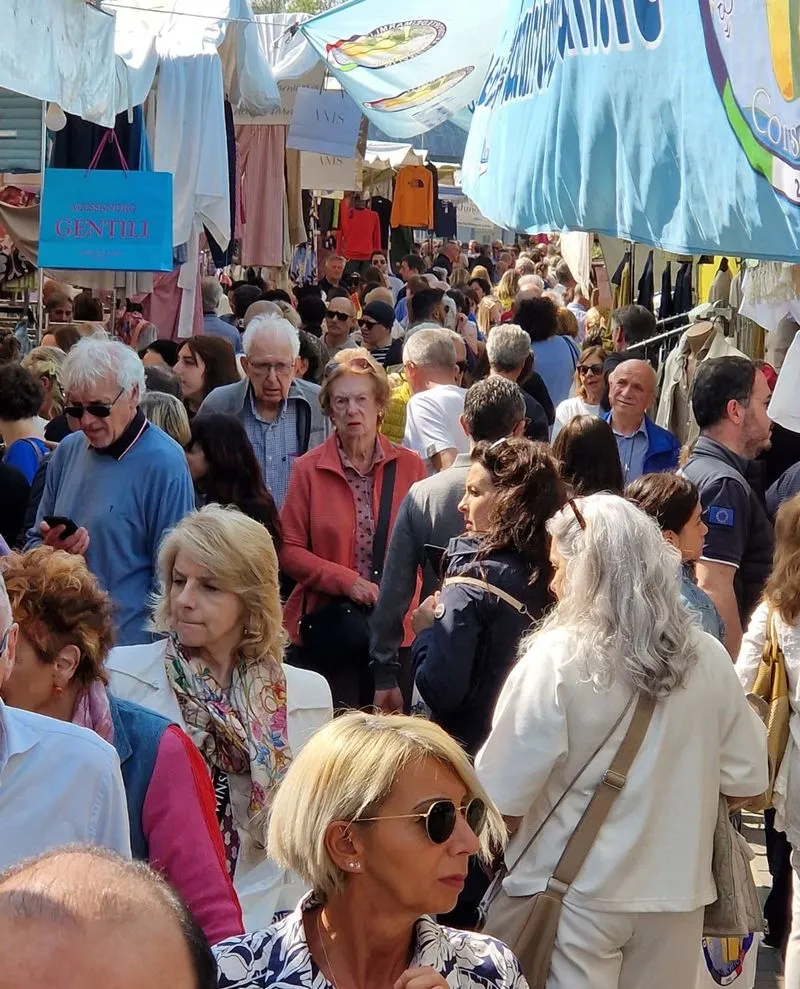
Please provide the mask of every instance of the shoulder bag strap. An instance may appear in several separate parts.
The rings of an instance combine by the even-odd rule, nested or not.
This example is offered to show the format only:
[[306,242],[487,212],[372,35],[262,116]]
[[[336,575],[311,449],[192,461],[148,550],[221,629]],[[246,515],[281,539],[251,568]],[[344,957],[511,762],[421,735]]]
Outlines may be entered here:
[[623,710],[600,742],[574,776],[533,834],[516,856],[511,866],[506,865],[506,875],[512,871],[529,849],[571,791],[580,778],[614,734],[628,713],[636,696],[632,695]]
[[604,775],[588,806],[570,838],[548,884],[548,889],[563,896],[574,881],[590,851],[594,842],[616,799],[626,784],[630,768],[641,746],[649,726],[657,700],[650,695],[640,694],[630,725],[609,769]]
[[463,584],[475,587],[495,595],[515,609],[519,613],[528,617],[531,617],[525,605],[516,598],[491,583],[472,577],[456,575],[445,579],[442,586],[445,587],[454,584]]
[[397,459],[393,459],[384,467],[379,514],[373,540],[372,563],[372,579],[375,584],[380,583],[383,571],[388,538],[397,464]]

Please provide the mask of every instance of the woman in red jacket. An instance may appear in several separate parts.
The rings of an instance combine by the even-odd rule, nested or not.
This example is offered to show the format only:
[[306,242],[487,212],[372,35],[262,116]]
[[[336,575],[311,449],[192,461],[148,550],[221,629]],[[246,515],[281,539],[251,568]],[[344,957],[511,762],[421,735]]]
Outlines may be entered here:
[[299,458],[293,469],[281,516],[284,538],[280,568],[298,583],[284,606],[284,620],[294,648],[292,662],[324,674],[330,683],[335,705],[355,707],[371,704],[374,692],[369,664],[368,616],[377,599],[382,562],[381,539],[376,540],[385,484],[391,484],[383,500],[388,511],[387,545],[398,508],[412,484],[426,476],[423,463],[415,453],[392,444],[377,431],[389,398],[389,383],[384,369],[363,348],[342,350],[328,366],[319,399],[323,410],[333,423],[334,433],[325,443]]

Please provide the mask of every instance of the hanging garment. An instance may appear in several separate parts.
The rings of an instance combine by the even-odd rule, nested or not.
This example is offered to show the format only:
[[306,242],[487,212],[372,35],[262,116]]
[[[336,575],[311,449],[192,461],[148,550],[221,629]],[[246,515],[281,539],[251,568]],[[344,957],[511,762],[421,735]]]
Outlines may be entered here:
[[406,226],[419,229],[430,229],[433,225],[433,180],[430,172],[424,166],[405,166],[399,170],[396,181],[391,219],[391,227]]
[[370,261],[373,253],[381,249],[380,222],[378,214],[370,209],[353,207],[348,197],[340,211],[340,226],[337,242],[337,251],[349,261]]
[[390,222],[392,207],[392,201],[382,196],[373,196],[370,201],[370,208],[378,214],[380,225],[381,245],[381,249],[385,251],[389,249],[389,242]]
[[671,262],[667,262],[662,273],[660,302],[659,306],[658,319],[663,320],[668,318],[673,315],[672,300],[672,291]]
[[[236,207],[236,139],[233,112],[230,102],[226,99],[224,106],[230,204],[230,226],[231,236],[235,227]],[[219,245],[211,232],[205,227],[206,238],[216,268],[223,268],[230,264],[233,259],[233,241],[229,241],[227,248],[223,250]]]
[[[108,129],[89,122],[71,114],[66,114],[67,124],[63,129],[55,133],[49,167],[80,169],[87,168]],[[143,107],[137,106],[132,109],[133,120],[129,123],[127,112],[118,114],[115,121],[114,129],[128,168],[139,169],[143,128]],[[121,168],[118,150],[109,140],[105,146],[95,167],[102,170],[117,170]]]
[[643,306],[651,312],[653,311],[654,287],[654,276],[653,272],[654,252],[651,250],[648,254],[638,285],[637,304]]
[[288,237],[287,244],[292,246],[307,242],[309,230],[304,211],[301,177],[301,152],[287,148],[285,152],[285,177],[287,208]]
[[713,303],[720,302],[726,306],[729,305],[732,276],[729,266],[728,258],[724,257],[721,261],[717,272],[709,289],[708,302]]
[[457,209],[454,201],[438,199],[435,205],[435,233],[437,236],[449,239],[455,239],[457,236]]
[[285,127],[280,125],[270,126],[242,125],[237,127],[238,196],[239,200],[237,238],[241,241],[240,262],[246,266],[283,266],[283,223]]
[[[183,290],[179,286],[178,281],[180,270],[176,268],[170,273],[159,273],[153,276],[153,290],[142,302],[143,316],[157,327],[159,339],[181,340],[178,333],[181,309],[183,302]],[[198,335],[202,333],[203,317],[200,291],[194,292],[192,327]]]
[[308,285],[317,282],[317,257],[316,252],[310,244],[301,244],[296,248],[291,262],[289,274],[291,282],[296,285]]
[[680,267],[676,276],[672,305],[674,315],[678,315],[691,310],[693,306],[692,283],[692,266],[691,262],[684,262]]
[[403,257],[408,255],[413,252],[414,244],[414,232],[412,227],[403,226],[392,229],[391,237],[390,258],[390,263],[392,271],[396,271]]
[[432,204],[433,208],[431,213],[431,217],[428,225],[428,229],[433,230],[435,217],[435,205],[439,198],[439,179],[438,170],[434,164],[430,161],[424,166],[431,176],[432,186]]

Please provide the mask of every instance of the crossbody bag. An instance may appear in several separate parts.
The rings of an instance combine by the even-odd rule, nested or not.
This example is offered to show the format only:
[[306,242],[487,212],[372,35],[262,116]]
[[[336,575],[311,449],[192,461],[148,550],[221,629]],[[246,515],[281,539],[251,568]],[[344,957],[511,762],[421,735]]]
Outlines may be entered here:
[[508,897],[502,891],[502,883],[523,858],[543,829],[583,774],[618,728],[634,701],[632,697],[618,719],[569,784],[510,867],[502,866],[481,903],[484,931],[504,941],[517,956],[531,989],[545,989],[551,963],[564,898],[581,869],[605,820],[626,783],[631,766],[642,745],[655,708],[656,699],[649,695],[639,694],[630,724],[614,757],[568,841],[543,891],[532,896]]

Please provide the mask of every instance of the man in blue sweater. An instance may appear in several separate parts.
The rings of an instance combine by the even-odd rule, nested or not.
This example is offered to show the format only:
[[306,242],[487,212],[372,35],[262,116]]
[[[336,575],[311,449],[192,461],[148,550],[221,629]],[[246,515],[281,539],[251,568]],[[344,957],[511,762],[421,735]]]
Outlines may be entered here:
[[[116,606],[117,645],[130,645],[151,641],[147,628],[149,614],[148,597],[154,589],[158,549],[163,535],[194,508],[193,487],[183,451],[171,438],[147,421],[138,407],[145,386],[143,365],[134,351],[118,341],[88,337],[74,346],[64,362],[62,373],[66,414],[74,432],[63,440],[49,461],[44,491],[34,526],[28,534],[27,549],[43,542],[53,548],[85,556],[87,564],[111,596]],[[72,534],[61,524],[50,527],[44,519],[55,516],[71,519],[79,528]]]

